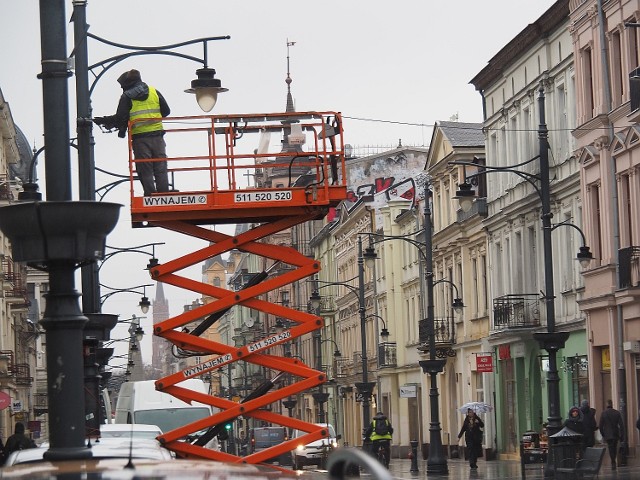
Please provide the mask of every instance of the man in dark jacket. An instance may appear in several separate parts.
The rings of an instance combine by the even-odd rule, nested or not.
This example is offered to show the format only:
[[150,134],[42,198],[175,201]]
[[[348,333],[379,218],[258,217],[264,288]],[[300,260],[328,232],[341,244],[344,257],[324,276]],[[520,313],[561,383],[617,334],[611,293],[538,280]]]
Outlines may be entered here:
[[596,412],[595,409],[590,407],[589,403],[586,399],[581,402],[580,411],[582,412],[584,428],[583,439],[583,444],[584,448],[589,447],[593,447],[595,444],[595,433],[598,427],[595,415]]
[[155,159],[151,161],[136,161],[136,171],[144,190],[144,195],[148,196],[154,193],[169,191],[167,166],[167,160],[158,160],[166,157],[166,145],[164,139],[164,130],[160,118],[170,115],[170,108],[162,95],[159,91],[143,82],[139,71],[134,69],[123,73],[117,80],[123,90],[115,115],[94,118],[93,122],[110,130],[117,129],[119,138],[125,137],[129,121],[133,122],[131,126],[132,144],[135,159]]
[[34,441],[25,434],[25,428],[23,423],[17,422],[15,426],[15,433],[8,438],[5,447],[5,457],[7,457],[14,451],[37,447]]
[[607,407],[601,415],[599,423],[599,428],[603,438],[607,443],[609,454],[611,461],[611,468],[615,470],[617,465],[616,464],[617,448],[619,440],[621,440],[623,436],[624,430],[622,417],[619,411],[613,408],[612,400],[607,400]]

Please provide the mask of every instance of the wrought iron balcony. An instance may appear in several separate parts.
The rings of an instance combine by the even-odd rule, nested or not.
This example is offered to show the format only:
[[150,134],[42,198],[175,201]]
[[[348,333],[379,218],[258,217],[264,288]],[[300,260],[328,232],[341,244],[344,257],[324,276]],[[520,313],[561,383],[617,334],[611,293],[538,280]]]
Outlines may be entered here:
[[32,385],[34,379],[30,374],[30,364],[15,364],[13,370],[16,384],[21,385],[28,386]]
[[532,328],[540,326],[540,320],[539,297],[535,294],[509,294],[503,296],[494,298],[493,303],[493,329],[498,330],[520,328]]
[[[328,314],[333,313],[337,311],[337,306],[336,301],[334,296],[330,295],[320,295],[320,305],[318,309],[318,314],[322,316],[323,313]],[[308,310],[312,310],[311,302],[309,301]]]
[[0,204],[9,203],[13,201],[14,197],[12,189],[12,182],[7,174],[2,174],[4,175],[0,175]]
[[631,288],[640,286],[640,246],[631,246],[619,250],[618,258],[619,260],[619,282],[620,288]]
[[33,397],[34,399],[34,415],[39,416],[43,414],[48,413],[48,397],[47,393],[35,393]]
[[347,376],[348,362],[348,358],[340,357],[335,359],[336,368],[335,369],[335,376],[336,380],[340,380],[346,378]]
[[8,303],[29,305],[26,283],[26,277],[22,273],[20,266],[13,261],[11,257],[6,256],[2,258],[0,275],[0,279],[2,282],[2,288],[5,292],[5,298]]
[[397,349],[396,342],[381,342],[378,347],[378,367],[382,368],[397,367],[397,355],[396,357]]
[[[450,346],[456,343],[454,321],[454,317],[440,317],[434,319],[434,325],[435,343],[436,347],[445,346]],[[423,319],[419,321],[419,339],[420,343],[425,344],[429,342],[429,328],[428,319]]]

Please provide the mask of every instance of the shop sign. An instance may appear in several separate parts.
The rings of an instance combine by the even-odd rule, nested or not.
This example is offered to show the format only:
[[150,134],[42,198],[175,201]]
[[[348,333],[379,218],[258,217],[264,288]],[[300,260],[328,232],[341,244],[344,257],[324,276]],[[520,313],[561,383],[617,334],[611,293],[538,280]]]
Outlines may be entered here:
[[506,360],[511,358],[510,344],[505,344],[507,345],[499,345],[498,348],[498,358],[501,360]]
[[11,409],[12,413],[17,413],[22,411],[22,401],[20,400],[13,400],[11,404]]
[[400,398],[416,398],[417,396],[417,386],[415,385],[402,385],[404,386],[400,386]]
[[602,369],[610,371],[611,369],[611,364],[610,351],[609,347],[604,347],[601,353],[601,357]]
[[482,373],[493,372],[493,364],[492,360],[493,358],[491,354],[476,354],[476,371]]
[[11,402],[11,396],[4,392],[0,392],[0,410],[3,410],[10,406]]

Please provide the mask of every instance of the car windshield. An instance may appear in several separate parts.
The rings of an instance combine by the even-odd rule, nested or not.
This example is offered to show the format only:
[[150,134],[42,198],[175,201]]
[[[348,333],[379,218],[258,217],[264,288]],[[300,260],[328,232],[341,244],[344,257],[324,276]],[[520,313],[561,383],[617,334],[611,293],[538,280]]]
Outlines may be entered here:
[[135,412],[135,422],[145,424],[156,425],[160,428],[162,432],[167,432],[186,425],[193,422],[210,416],[210,412],[208,408],[205,407],[201,408],[179,408],[148,410],[143,410]]
[[284,428],[266,428],[262,429],[254,429],[254,437],[256,444],[267,444],[271,445],[279,443],[285,440],[285,433]]

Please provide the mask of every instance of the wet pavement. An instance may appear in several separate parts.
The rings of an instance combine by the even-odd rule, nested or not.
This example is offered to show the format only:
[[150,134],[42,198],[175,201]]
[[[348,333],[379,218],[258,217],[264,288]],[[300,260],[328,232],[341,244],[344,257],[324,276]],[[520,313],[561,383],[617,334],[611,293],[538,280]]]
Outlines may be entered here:
[[[466,479],[537,480],[544,479],[544,466],[540,464],[534,464],[526,465],[523,473],[520,461],[506,460],[478,461],[478,470],[470,469],[468,461],[456,459],[447,460],[448,474],[427,474],[427,465],[425,460],[418,460],[418,473],[411,473],[411,461],[407,459],[392,459],[389,469],[394,479],[448,478],[453,480]],[[605,458],[598,477],[599,480],[640,480],[640,463],[622,467],[612,471],[608,458]],[[362,474],[361,478],[366,478],[368,474]]]

